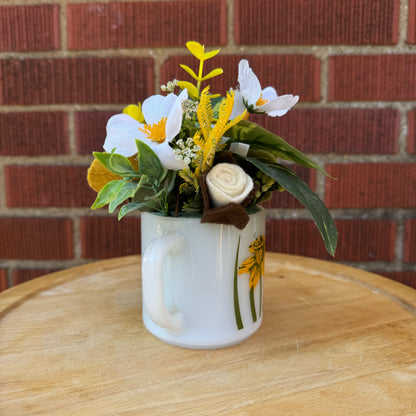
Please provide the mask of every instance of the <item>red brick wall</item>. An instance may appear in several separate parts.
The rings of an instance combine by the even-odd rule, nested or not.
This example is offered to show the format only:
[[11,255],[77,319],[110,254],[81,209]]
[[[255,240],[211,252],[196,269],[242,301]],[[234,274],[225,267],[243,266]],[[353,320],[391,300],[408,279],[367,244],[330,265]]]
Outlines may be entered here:
[[[416,288],[416,0],[180,0],[172,1],[0,0],[0,290],[48,272],[100,259],[140,252],[140,218],[136,214],[119,222],[104,210],[91,212],[89,208],[95,194],[88,187],[85,176],[93,150],[101,150],[105,134],[106,120],[129,103],[135,102],[157,92],[160,84],[174,77],[186,77],[177,65],[190,62],[183,44],[188,40],[196,40],[208,46],[222,47],[222,52],[215,64],[224,68],[225,74],[214,82],[212,87],[222,91],[236,85],[237,63],[243,57],[248,59],[264,85],[277,85],[279,93],[300,94],[300,103],[283,118],[254,118],[321,163],[338,180],[330,180],[315,172],[299,169],[299,173],[324,200],[335,218],[340,233],[336,261],[380,273]],[[323,244],[307,212],[289,194],[278,194],[265,204],[268,214],[267,245],[270,250],[328,259]]]

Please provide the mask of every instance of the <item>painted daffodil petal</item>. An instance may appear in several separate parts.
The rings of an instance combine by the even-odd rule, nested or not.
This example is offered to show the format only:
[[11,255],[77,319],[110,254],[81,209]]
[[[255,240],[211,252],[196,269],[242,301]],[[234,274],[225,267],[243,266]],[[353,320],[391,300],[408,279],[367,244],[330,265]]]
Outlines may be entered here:
[[270,116],[274,117],[277,116],[281,116],[285,114],[292,107],[296,104],[299,99],[299,96],[294,96],[290,94],[279,96],[273,100],[266,103],[258,107],[258,110],[266,112]]
[[169,145],[170,144],[166,141],[159,145],[155,146],[153,150],[154,150],[158,157],[163,167],[168,170],[172,170],[176,171],[184,169],[185,165],[183,162],[176,160],[173,150]]
[[147,124],[153,124],[159,122],[161,118],[168,117],[171,110],[177,100],[177,96],[174,94],[169,94],[166,96],[158,95],[154,95],[149,97],[143,102],[142,107],[142,111]]
[[245,101],[250,105],[254,105],[261,96],[261,85],[257,77],[249,66],[248,60],[242,60],[239,62],[238,75],[238,79],[240,90],[243,96]]
[[180,131],[182,123],[183,111],[182,106],[182,102],[187,99],[188,95],[187,91],[185,88],[176,99],[176,100],[172,107],[167,119],[166,124],[166,139],[169,143]]
[[115,147],[115,152],[124,156],[127,157],[134,155],[137,151],[135,139],[143,139],[143,134],[137,129],[142,125],[137,121],[135,120],[127,114],[118,114],[111,117],[107,124],[107,135],[103,147],[106,152],[110,153]]

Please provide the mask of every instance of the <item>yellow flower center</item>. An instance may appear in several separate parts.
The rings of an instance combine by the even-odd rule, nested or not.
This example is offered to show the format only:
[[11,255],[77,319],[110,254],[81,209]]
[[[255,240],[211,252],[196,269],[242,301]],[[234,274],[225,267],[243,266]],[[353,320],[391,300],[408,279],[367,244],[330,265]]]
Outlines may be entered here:
[[265,104],[269,101],[266,99],[261,95],[260,96],[256,103],[255,104],[256,106],[260,106]]
[[146,134],[147,138],[158,143],[162,143],[165,141],[166,137],[166,126],[167,118],[165,117],[153,124],[152,125],[148,124],[138,129],[141,131]]

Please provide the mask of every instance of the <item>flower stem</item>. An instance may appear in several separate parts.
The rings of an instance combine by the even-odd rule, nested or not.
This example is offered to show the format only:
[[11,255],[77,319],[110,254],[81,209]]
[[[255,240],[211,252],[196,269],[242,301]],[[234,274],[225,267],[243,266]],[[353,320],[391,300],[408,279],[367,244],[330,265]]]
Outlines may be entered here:
[[235,315],[237,327],[239,330],[243,328],[243,325],[241,317],[238,294],[238,261],[240,242],[240,236],[239,238],[237,248],[235,263],[234,272],[234,305]]
[[250,305],[253,322],[255,322],[257,321],[257,317],[255,305],[254,292],[254,287],[250,288]]
[[199,69],[198,76],[197,87],[198,95],[200,95],[200,88],[202,79],[203,69],[203,59],[200,59]]
[[260,292],[260,296],[259,313],[259,317],[261,317],[262,313],[262,308],[263,298],[262,300],[263,294],[263,278],[261,274],[260,277],[260,286],[259,288]]

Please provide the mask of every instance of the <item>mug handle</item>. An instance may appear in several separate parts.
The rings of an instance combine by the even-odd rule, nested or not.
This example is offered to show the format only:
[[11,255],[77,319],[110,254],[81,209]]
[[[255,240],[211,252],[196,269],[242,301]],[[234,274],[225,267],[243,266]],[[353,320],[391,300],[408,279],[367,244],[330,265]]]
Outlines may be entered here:
[[171,331],[178,332],[183,328],[183,313],[179,311],[172,313],[167,310],[164,294],[163,281],[163,263],[165,258],[168,254],[172,255],[176,255],[180,254],[184,246],[184,240],[182,236],[178,234],[172,234],[156,238],[149,243],[142,258],[142,288],[144,305],[151,320],[156,324]]

